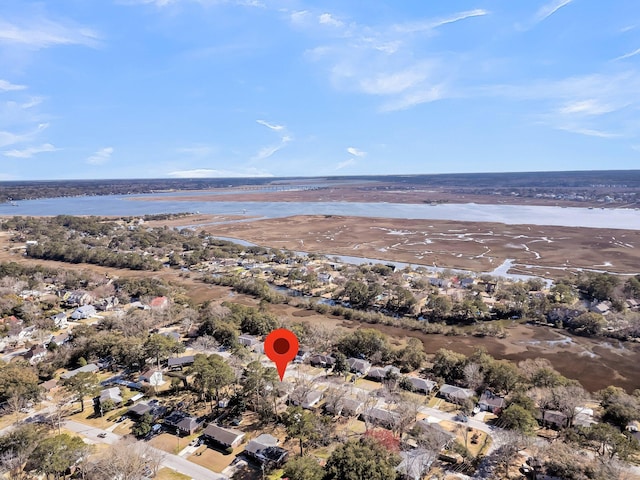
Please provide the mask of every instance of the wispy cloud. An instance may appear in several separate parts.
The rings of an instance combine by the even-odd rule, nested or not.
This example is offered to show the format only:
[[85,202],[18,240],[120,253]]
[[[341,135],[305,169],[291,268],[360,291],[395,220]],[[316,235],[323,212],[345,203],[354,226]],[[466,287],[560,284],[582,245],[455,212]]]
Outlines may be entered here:
[[614,61],[616,61],[625,59],[633,57],[639,54],[640,54],[640,48],[623,55],[615,58]]
[[25,133],[16,133],[8,131],[0,131],[0,147],[4,147],[28,142],[32,141],[40,132],[48,128],[49,124],[47,123],[41,123],[35,129]]
[[182,154],[198,157],[205,157],[211,155],[217,151],[217,148],[211,146],[205,145],[196,145],[188,147],[184,147],[176,149],[176,152]]
[[273,124],[263,120],[256,120],[257,123],[275,132],[279,132],[281,136],[279,143],[262,147],[250,160],[257,161],[267,159],[283,148],[293,140],[292,136],[287,133],[285,125]]
[[13,84],[5,80],[0,79],[0,92],[23,90],[27,88],[26,86],[22,85]]
[[86,163],[93,165],[101,165],[106,163],[110,160],[112,155],[114,151],[114,147],[105,147],[95,152],[94,154],[87,158]]
[[582,135],[608,139],[615,138],[619,138],[623,136],[622,134],[607,132],[599,130],[586,128],[582,128],[578,126],[568,125],[561,125],[556,127],[559,130],[565,131]]
[[29,19],[18,23],[12,23],[6,20],[0,20],[0,43],[19,45],[23,45],[35,49],[40,49],[50,47],[57,45],[82,45],[92,47],[98,46],[99,42],[99,35],[93,30],[86,27],[65,24],[44,18]]
[[354,147],[348,147],[347,150],[348,153],[356,157],[362,157],[366,156],[366,152]]
[[256,120],[257,123],[275,131],[280,131],[284,130],[285,127],[282,125],[272,124],[264,120]]
[[339,165],[336,166],[336,170],[340,170],[352,165],[354,165],[356,162],[357,161],[353,158],[351,158],[337,164]]
[[30,158],[37,154],[49,152],[60,150],[50,143],[46,143],[39,146],[29,147],[22,149],[15,149],[2,152],[4,156],[16,158]]
[[160,8],[183,3],[197,3],[206,6],[211,6],[221,4],[230,4],[242,6],[265,8],[265,4],[259,0],[119,0],[118,3],[125,5],[153,5]]
[[538,23],[544,20],[549,17],[555,13],[560,9],[568,5],[574,1],[572,0],[555,0],[551,2],[544,5],[538,10],[533,19],[534,23]]
[[200,168],[198,169],[184,170],[169,172],[168,175],[177,178],[211,178],[218,177],[222,178],[231,177],[272,177],[273,175],[267,172],[253,168],[238,170],[221,170],[205,168]]
[[618,109],[618,107],[614,105],[601,103],[595,99],[589,99],[587,100],[574,101],[564,105],[558,109],[558,113],[566,115],[580,115],[589,116],[600,115],[614,111]]
[[402,33],[413,33],[430,31],[442,26],[470,18],[488,15],[489,11],[482,9],[476,9],[455,13],[449,16],[443,17],[438,19],[426,20],[418,22],[413,22],[395,25],[393,29]]
[[281,139],[280,143],[275,145],[266,146],[260,149],[254,157],[252,157],[252,160],[257,161],[267,159],[290,143],[292,139],[290,136],[285,135]]
[[[488,15],[489,11],[482,9],[473,9],[435,18],[428,18],[372,27],[346,19],[333,23],[335,29],[314,29],[313,19],[319,16],[307,10],[291,14],[291,22],[303,32],[312,32],[317,36],[326,36],[326,42],[305,51],[308,59],[327,68],[332,86],[338,90],[385,97],[380,109],[384,112],[407,109],[417,105],[443,99],[454,91],[453,86],[462,68],[461,62],[467,61],[463,52],[431,52],[424,38],[449,24]],[[323,13],[326,22],[336,16]]]

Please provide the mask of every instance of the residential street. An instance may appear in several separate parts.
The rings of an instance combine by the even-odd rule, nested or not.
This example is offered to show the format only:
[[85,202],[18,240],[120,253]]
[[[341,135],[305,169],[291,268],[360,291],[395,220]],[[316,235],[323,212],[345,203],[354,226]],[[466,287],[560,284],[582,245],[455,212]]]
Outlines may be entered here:
[[[228,480],[229,477],[222,474],[216,473],[176,455],[170,454],[160,450],[154,449],[163,456],[162,465],[183,474],[191,477],[195,480]],[[122,436],[72,420],[67,420],[64,425],[67,429],[79,434],[91,443],[116,444],[122,437]],[[102,438],[97,436],[101,433],[106,433],[106,437]]]

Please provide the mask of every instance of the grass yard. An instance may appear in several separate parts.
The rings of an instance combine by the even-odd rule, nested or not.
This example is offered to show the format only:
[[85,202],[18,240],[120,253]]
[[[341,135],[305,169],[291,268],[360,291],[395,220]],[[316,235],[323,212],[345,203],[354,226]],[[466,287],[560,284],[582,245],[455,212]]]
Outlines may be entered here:
[[190,437],[179,437],[175,435],[168,433],[162,433],[152,438],[148,443],[153,446],[168,453],[172,454],[176,454],[189,445]]
[[177,472],[171,469],[167,468],[163,468],[158,471],[158,474],[154,478],[157,480],[191,480],[191,477]]
[[[102,417],[94,417],[94,413],[93,406],[90,401],[85,399],[85,409],[83,413],[79,411],[68,418],[90,425],[97,428],[104,429],[114,424],[108,420],[109,414],[106,414]],[[77,401],[74,405],[78,406]]]
[[220,451],[204,446],[199,447],[197,451],[188,458],[188,460],[216,472],[220,473],[233,462],[238,454],[244,450],[244,444],[234,449],[233,453],[229,454],[225,454]]

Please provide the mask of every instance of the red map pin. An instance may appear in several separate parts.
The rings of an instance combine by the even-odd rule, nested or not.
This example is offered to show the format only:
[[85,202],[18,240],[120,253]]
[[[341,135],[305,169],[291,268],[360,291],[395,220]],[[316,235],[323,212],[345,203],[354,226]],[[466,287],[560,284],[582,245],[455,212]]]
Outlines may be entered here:
[[264,344],[264,349],[265,353],[276,365],[281,381],[283,380],[286,368],[289,362],[295,358],[298,352],[299,344],[297,337],[293,332],[287,329],[282,328],[272,331],[266,338]]

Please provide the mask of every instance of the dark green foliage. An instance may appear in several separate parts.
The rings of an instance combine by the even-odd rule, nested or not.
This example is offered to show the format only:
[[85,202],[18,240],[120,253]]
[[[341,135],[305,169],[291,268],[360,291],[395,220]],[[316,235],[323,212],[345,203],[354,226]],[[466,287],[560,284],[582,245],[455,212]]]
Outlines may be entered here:
[[286,464],[284,468],[284,472],[283,476],[291,480],[322,480],[324,473],[323,469],[313,457],[309,456],[299,456],[290,459]]
[[399,463],[399,458],[388,451],[378,443],[373,440],[364,439],[362,440],[352,440],[338,446],[330,456],[325,467],[325,472],[324,480],[392,480],[396,478],[395,466]]

